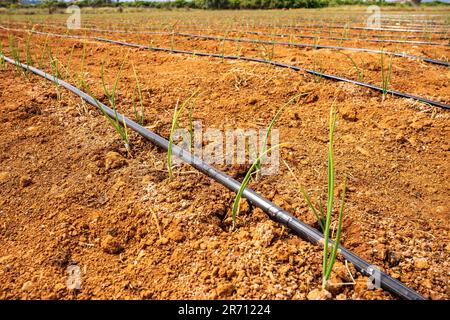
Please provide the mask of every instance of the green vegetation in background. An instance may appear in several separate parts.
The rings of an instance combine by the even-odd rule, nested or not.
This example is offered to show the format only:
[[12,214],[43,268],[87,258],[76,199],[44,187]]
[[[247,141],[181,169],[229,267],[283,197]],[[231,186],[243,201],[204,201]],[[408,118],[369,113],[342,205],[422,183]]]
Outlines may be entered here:
[[[77,5],[81,7],[145,7],[171,9],[176,8],[218,9],[277,9],[300,8],[319,8],[331,6],[350,5],[371,5],[375,4],[380,6],[412,6],[412,3],[396,3],[379,0],[366,1],[360,0],[196,0],[188,1],[184,0],[166,1],[145,1],[123,2],[113,2],[110,0],[88,0],[76,1],[69,3],[63,1],[51,0],[44,0],[37,7],[44,8],[48,8],[49,13],[53,13],[58,8],[65,8],[71,5]],[[21,7],[36,7],[35,5],[22,5],[19,0],[0,0],[0,7],[5,7],[13,9]],[[423,3],[419,0],[412,0],[417,4],[421,4],[426,6],[449,5],[448,3],[438,1]]]

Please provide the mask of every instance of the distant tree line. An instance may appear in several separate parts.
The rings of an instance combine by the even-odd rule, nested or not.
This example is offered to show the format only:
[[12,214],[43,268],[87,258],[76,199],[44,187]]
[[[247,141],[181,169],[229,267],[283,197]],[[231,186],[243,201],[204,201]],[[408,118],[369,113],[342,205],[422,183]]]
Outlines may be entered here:
[[[330,6],[360,4],[371,5],[369,4],[386,5],[398,5],[397,3],[389,2],[382,0],[293,0],[189,0],[159,1],[141,1],[137,0],[133,2],[124,2],[109,0],[84,0],[74,1],[52,0],[42,0],[38,7],[45,7],[64,8],[72,4],[82,7],[103,7],[107,6],[120,7],[133,7],[172,8],[186,8],[209,9],[278,9],[301,8],[318,8]],[[4,7],[8,7],[30,6],[30,0],[0,0],[0,6]],[[449,4],[436,1],[433,3],[426,3],[427,5],[440,4]],[[422,0],[412,0],[418,5]]]
[[[51,6],[56,7],[65,7],[74,4],[83,7],[104,7],[108,6],[119,7],[143,7],[166,8],[188,8],[211,9],[252,9],[285,8],[315,8],[329,6],[330,2],[351,4],[356,3],[361,3],[361,0],[189,0],[157,1],[141,1],[137,0],[132,2],[124,2],[108,0],[87,0],[73,1],[43,0],[36,6],[47,7]],[[26,6],[30,5],[28,1],[14,0],[0,0],[0,5],[7,6],[12,4],[17,6],[22,5]]]

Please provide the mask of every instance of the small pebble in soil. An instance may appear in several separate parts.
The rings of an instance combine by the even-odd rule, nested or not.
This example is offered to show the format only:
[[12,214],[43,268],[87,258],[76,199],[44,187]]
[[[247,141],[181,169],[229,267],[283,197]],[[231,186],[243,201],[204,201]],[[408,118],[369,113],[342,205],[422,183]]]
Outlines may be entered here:
[[4,183],[8,181],[10,177],[10,174],[7,172],[0,172],[0,183]]
[[126,164],[126,160],[118,153],[114,151],[110,151],[106,154],[105,159],[105,166],[106,170],[113,169],[117,169],[125,165]]
[[22,187],[26,187],[32,184],[32,180],[30,176],[29,175],[25,175],[20,178],[20,184]]
[[415,268],[419,270],[423,270],[428,268],[428,263],[427,259],[423,258],[418,258],[414,260],[414,264]]
[[182,242],[185,238],[185,236],[182,231],[176,229],[168,233],[168,237],[172,240],[176,242]]
[[124,249],[118,240],[113,237],[114,236],[108,235],[102,239],[101,244],[101,248],[102,248],[104,252],[111,254],[117,254],[121,253]]
[[347,300],[347,296],[344,294],[342,293],[336,296],[336,300]]
[[340,277],[335,274],[337,273],[332,273],[328,282],[327,285],[326,289],[332,294],[334,295],[334,296],[338,294],[342,291],[343,287],[342,283],[344,282]]
[[57,283],[54,287],[54,291],[57,292],[63,291],[67,288],[64,284],[60,283]]
[[222,297],[228,296],[232,295],[235,289],[233,284],[229,283],[225,283],[227,284],[219,284],[217,287],[217,294]]
[[32,281],[28,281],[26,282],[22,285],[22,286],[21,290],[24,291],[31,291],[33,289],[34,285]]
[[315,289],[308,293],[307,298],[309,300],[328,300],[332,298],[332,296],[330,292],[324,289]]
[[446,207],[442,206],[437,206],[434,211],[435,211],[436,214],[441,215],[442,215],[449,212],[449,211]]
[[157,242],[158,244],[165,245],[169,242],[169,241],[170,240],[165,237],[161,237]]
[[342,108],[339,110],[341,114],[343,119],[350,122],[356,122],[358,119],[357,114],[357,110],[355,107],[351,106],[346,106]]
[[151,299],[153,297],[153,293],[149,290],[144,290],[146,291],[142,291],[141,294],[140,293],[142,299]]

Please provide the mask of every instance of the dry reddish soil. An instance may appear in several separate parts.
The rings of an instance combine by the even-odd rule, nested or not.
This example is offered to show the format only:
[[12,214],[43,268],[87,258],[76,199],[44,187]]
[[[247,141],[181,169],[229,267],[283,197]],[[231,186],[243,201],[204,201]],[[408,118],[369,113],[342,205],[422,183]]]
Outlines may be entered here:
[[[180,36],[111,33],[97,32],[83,31],[70,33],[76,35],[98,37],[129,42],[130,43],[160,47],[228,55],[239,55],[263,59],[269,59],[322,72],[341,76],[370,83],[382,87],[382,75],[381,56],[377,53],[373,53],[349,51],[338,51],[330,49],[294,48],[288,46],[278,45],[262,44],[200,39]],[[397,57],[393,57],[389,88],[449,104],[450,93],[449,82],[450,73],[446,67],[418,60]],[[390,51],[432,58],[447,61],[449,54],[449,46],[414,45],[408,44],[387,43],[381,44],[362,41],[355,41],[343,44],[336,41],[319,40],[319,44],[326,45],[343,45],[351,47]],[[235,33],[226,33],[227,38],[257,39],[270,41],[274,38],[266,36],[245,36]],[[42,35],[34,34],[38,42],[56,40]],[[58,29],[44,28],[34,25],[35,30],[46,32],[58,32]],[[384,68],[385,76],[389,68],[389,58],[384,56]],[[314,40],[303,39],[299,43],[314,44]],[[18,36],[26,38],[26,32],[12,32]],[[208,35],[215,34],[210,31],[202,35]],[[71,49],[65,55],[71,57]],[[318,82],[322,80],[316,77],[315,81]],[[283,37],[278,41],[287,41]],[[43,55],[38,51],[37,56]],[[219,32],[218,36],[225,36]]]
[[[322,250],[302,240],[288,230],[269,220],[261,210],[243,204],[235,231],[230,231],[233,193],[187,166],[176,166],[174,179],[170,180],[166,170],[166,154],[135,134],[131,133],[132,153],[128,156],[119,136],[99,112],[72,94],[37,76],[20,72],[9,66],[0,73],[0,127],[5,136],[0,142],[0,299],[217,299],[303,299],[321,284]],[[428,107],[413,101],[388,96],[383,100],[380,94],[357,86],[320,79],[302,73],[260,64],[138,50],[92,41],[48,38],[66,81],[78,85],[82,72],[96,97],[106,103],[100,82],[100,67],[104,61],[106,83],[112,84],[121,64],[125,61],[118,90],[118,110],[133,119],[134,64],[139,76],[144,97],[146,127],[164,136],[169,135],[173,110],[179,98],[184,99],[199,87],[201,93],[196,102],[194,118],[210,128],[265,128],[277,110],[294,94],[306,93],[297,103],[287,108],[277,124],[281,141],[290,143],[282,148],[280,172],[251,184],[252,188],[307,223],[318,227],[284,163],[288,164],[315,199],[326,190],[327,122],[330,107],[334,101],[338,111],[335,147],[335,158],[338,183],[347,175],[349,188],[344,221],[342,244],[430,299],[450,299],[449,274],[450,249],[449,166],[450,136],[448,111]],[[394,58],[392,88],[448,102],[450,98],[448,68]],[[327,50],[316,51],[277,47],[273,59],[311,67],[313,54],[317,54],[321,66],[328,72],[355,78],[355,69],[338,53]],[[357,281],[353,284],[329,288],[334,299],[394,299],[388,292],[366,289],[366,279],[350,268],[348,272],[342,260],[337,263],[332,278],[335,283]],[[349,52],[367,64],[367,81],[379,82],[379,55]],[[176,48],[192,48],[212,52],[220,50],[220,42],[176,38]],[[81,267],[81,290],[66,289],[67,269],[71,264]],[[33,35],[30,45],[35,64],[39,64],[45,37]],[[238,166],[220,166],[224,171],[237,178],[242,178],[247,168]],[[110,35],[131,42],[149,44],[151,37]],[[171,45],[170,36],[153,38],[156,45]],[[7,33],[0,30],[0,42],[8,48]],[[251,46],[242,44],[244,54],[255,53]],[[45,57],[42,68],[52,72]],[[82,67],[83,45],[86,49],[86,61]],[[448,49],[440,47],[441,55],[448,55]]]

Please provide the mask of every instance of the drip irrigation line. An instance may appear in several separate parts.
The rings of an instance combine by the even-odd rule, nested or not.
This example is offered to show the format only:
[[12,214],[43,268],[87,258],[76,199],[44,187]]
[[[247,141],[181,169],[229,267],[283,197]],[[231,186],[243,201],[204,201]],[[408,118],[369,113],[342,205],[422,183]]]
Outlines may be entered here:
[[[357,26],[352,26],[354,27],[350,27],[350,29],[358,30],[377,31],[399,32],[410,33],[424,33],[443,34],[448,34],[448,30],[433,30],[425,28],[413,29],[404,29],[392,27],[388,28],[384,27],[378,28],[365,27]],[[346,28],[344,27],[339,27],[342,28]],[[335,28],[337,27],[332,27]]]
[[369,31],[385,31],[394,32],[415,33],[419,33],[432,32],[435,34],[448,34],[448,31],[438,30],[435,31],[426,29],[409,29],[381,28],[383,27],[377,28],[370,27],[352,26],[347,26],[319,25],[321,24],[315,25],[289,26],[271,26],[270,24],[266,24],[265,27],[270,27],[282,29],[293,29],[297,30],[303,28],[317,28],[340,29],[364,30]]
[[293,37],[313,39],[322,39],[344,41],[356,41],[354,40],[361,41],[381,43],[393,43],[406,44],[421,45],[444,46],[450,46],[450,43],[446,43],[423,41],[404,40],[388,39],[382,39],[360,38],[350,38],[338,37],[320,36],[298,35],[294,35],[279,33],[270,33],[255,31],[245,31],[233,30],[233,32],[247,33],[250,34],[270,36],[287,37]]
[[312,75],[327,79],[351,83],[363,87],[369,88],[373,90],[400,97],[411,99],[434,106],[446,109],[450,109],[450,106],[440,102],[398,91],[389,89],[386,90],[380,87],[371,84],[358,81],[330,74],[328,74],[305,68],[291,65],[281,62],[243,56],[226,55],[203,52],[199,52],[184,50],[148,46],[101,38],[96,38],[93,39],[95,40],[120,45],[130,47],[155,51],[185,54],[197,56],[211,57],[223,59],[238,60],[267,64],[297,71],[302,71]]
[[388,51],[365,48],[346,47],[340,46],[319,45],[309,44],[294,43],[274,41],[264,40],[247,39],[212,36],[198,35],[182,33],[175,33],[175,35],[179,36],[202,39],[215,40],[235,42],[254,43],[267,44],[272,44],[304,48],[322,49],[343,50],[374,53],[381,53],[398,57],[421,60],[430,63],[440,65],[449,66],[450,64],[449,62],[441,60],[433,59],[426,57]]
[[[294,37],[315,39],[317,38],[335,40],[341,40],[345,41],[358,40],[364,41],[375,40],[395,41],[394,44],[398,41],[408,41],[403,39],[426,39],[431,40],[430,37],[422,36],[403,36],[402,35],[402,40],[392,39],[382,39],[360,38],[361,37],[372,37],[385,38],[392,37],[392,35],[378,34],[380,35],[362,34],[356,34],[359,38],[352,37],[352,38],[335,37],[327,36],[319,36],[321,33],[328,34],[342,34],[338,32],[329,32],[324,31],[320,32],[312,32],[312,34],[317,34],[318,36],[312,36],[292,35]],[[133,30],[107,29],[102,29],[95,27],[84,27],[77,30],[106,33],[138,34],[150,34],[161,35],[170,34],[173,32],[163,31],[152,31],[135,29]],[[254,31],[248,30],[232,29],[231,32],[253,34],[282,36],[281,34]],[[183,30],[186,31],[215,31],[211,28],[203,28],[193,27],[189,25],[176,25],[179,27],[188,27]],[[436,45],[447,45],[449,44],[427,41],[411,41],[407,42],[401,42],[399,43],[413,44]],[[55,24],[33,24],[38,26],[60,29],[66,29],[66,27]],[[449,40],[450,37],[444,37],[433,37],[432,40]],[[25,23],[15,23],[27,26],[29,25]],[[287,34],[283,34],[283,36],[291,36]]]
[[[384,93],[400,97],[411,99],[433,106],[439,107],[445,109],[450,109],[450,105],[418,96],[390,89],[386,89],[367,83],[354,80],[336,75],[328,74],[301,67],[287,64],[283,62],[262,59],[243,56],[226,55],[203,52],[198,52],[186,50],[174,49],[143,45],[103,38],[95,37],[73,36],[58,34],[48,33],[37,31],[30,31],[26,30],[26,32],[31,32],[43,35],[64,38],[72,38],[98,41],[135,48],[161,52],[165,52],[181,54],[185,54],[193,56],[197,56],[210,57],[231,60],[239,60],[272,65],[278,67],[290,69],[296,71],[302,71],[312,75],[327,79],[350,83]],[[5,28],[0,26],[0,28]]]
[[[392,39],[393,35],[385,34],[375,34],[359,33],[354,34],[348,34],[353,37],[350,39],[355,39],[355,36],[361,37],[384,38],[391,38],[385,40],[398,40],[396,39]],[[449,40],[450,37],[446,36],[430,37],[426,36],[406,35],[402,36],[401,35],[401,39],[412,39],[445,40]],[[311,34],[318,35],[314,37],[320,37],[319,34],[326,34],[330,35],[333,34],[342,35],[342,32],[322,30],[317,29],[310,32]],[[177,25],[180,27],[187,27],[186,30],[208,30],[208,28],[198,28],[192,27],[188,25],[187,26]],[[252,30],[233,29],[232,32],[252,32]],[[209,28],[213,30],[215,29]],[[361,39],[364,40],[365,38]],[[136,30],[139,31],[141,30]]]
[[4,27],[5,26],[0,25],[0,29],[7,30],[7,31],[20,32],[31,33],[46,36],[60,38],[78,39],[81,40],[95,40],[93,37],[85,36],[74,35],[62,34],[51,33],[47,32],[32,30],[17,29]]
[[[76,87],[54,76],[36,68],[19,62],[0,54],[0,57],[9,63],[32,72],[65,88],[80,97],[85,101],[93,106],[103,110],[109,117],[118,119],[122,126],[126,126],[164,150],[167,151],[169,146],[169,141],[163,137],[153,132],[120,114],[100,102]],[[303,222],[270,201],[249,188],[245,188],[243,195],[252,205],[261,209],[272,219],[288,227],[304,239],[314,244],[321,244],[324,240],[323,234],[314,228]],[[411,300],[425,300],[420,294],[390,276],[352,252],[339,245],[339,251],[343,258],[347,260],[354,265],[356,269],[364,275],[369,276],[380,284],[380,287],[388,291],[401,298]],[[238,192],[241,186],[240,182],[234,179],[223,172],[209,165],[193,155],[188,151],[176,145],[172,145],[172,153],[179,158],[204,174],[210,177],[233,192]],[[334,244],[330,238],[330,244]]]
[[[271,44],[303,48],[323,49],[340,50],[344,50],[360,52],[381,53],[398,57],[419,60],[433,64],[446,66],[450,66],[450,63],[446,61],[408,54],[367,48],[361,48],[337,46],[306,44],[264,40],[247,39],[201,35],[182,33],[158,32],[150,32],[147,34],[164,35],[170,35],[193,38],[201,39],[216,40],[234,42],[252,43]],[[26,30],[18,29],[6,28],[0,25],[1,28],[6,30],[26,32]],[[79,39],[83,36],[69,35],[64,35],[65,37]],[[32,30],[31,32],[38,34],[45,35],[50,33]],[[108,30],[98,29],[91,29],[94,31],[105,32],[109,32]],[[63,35],[54,34],[51,36],[62,37]],[[125,31],[115,31],[122,33],[128,33]]]
[[[407,22],[404,27],[425,27],[433,25],[446,26],[449,24],[438,18],[442,16],[445,20],[446,15],[444,14],[440,15],[436,14],[410,15],[391,15],[385,12],[379,21],[387,23]],[[357,18],[348,16],[343,18],[335,16],[331,16],[331,23],[339,25],[348,23],[357,24],[365,24],[367,19],[360,19],[361,15],[365,13],[364,11],[360,11]],[[297,23],[316,23],[325,22],[330,24],[330,19],[323,19],[323,15],[321,14],[317,17],[311,17],[309,18],[299,17],[287,19],[293,21],[297,21]],[[115,22],[115,24],[121,24],[126,25],[128,21],[146,22],[148,20],[144,18],[139,18],[135,19],[128,19]],[[66,19],[60,19],[56,18],[51,21],[58,21],[65,23]],[[26,22],[31,23],[38,19],[28,19]],[[199,20],[186,19],[189,22],[194,20],[197,25]],[[258,18],[260,23],[264,23],[264,19]],[[93,20],[93,19],[86,18],[85,20],[89,22]],[[247,21],[245,16],[241,21]],[[423,19],[423,17],[429,17],[432,19]],[[8,21],[12,21],[11,17],[8,17]],[[157,22],[162,23],[160,18]],[[412,18],[414,19],[414,23],[412,23]],[[169,19],[165,19],[166,22]]]

